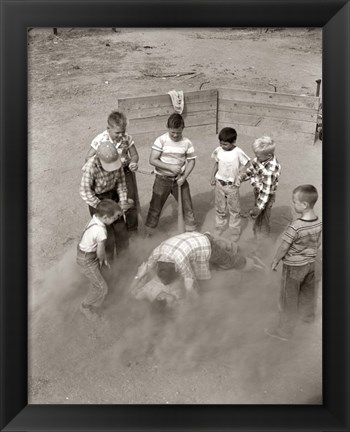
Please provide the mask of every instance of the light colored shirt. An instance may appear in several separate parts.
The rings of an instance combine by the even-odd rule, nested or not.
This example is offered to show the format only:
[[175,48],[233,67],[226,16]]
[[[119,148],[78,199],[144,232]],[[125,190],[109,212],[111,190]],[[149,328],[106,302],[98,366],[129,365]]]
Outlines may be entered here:
[[[161,152],[160,161],[167,164],[180,166],[182,168],[181,172],[185,171],[186,161],[197,158],[196,157],[194,149],[192,142],[189,139],[185,137],[181,140],[177,142],[173,141],[170,137],[168,132],[157,138],[152,146],[152,149]],[[169,176],[169,172],[166,171],[161,168],[156,167],[154,172],[160,175]]]
[[211,279],[211,274],[209,268],[209,260],[211,253],[210,241],[206,235],[196,232],[188,232],[170,238],[164,241],[157,247],[153,251],[146,264],[148,268],[152,268],[159,261],[174,263],[176,269],[184,279],[201,280]]
[[240,147],[236,147],[229,151],[226,151],[219,146],[214,150],[212,154],[212,158],[218,163],[218,170],[215,176],[215,178],[225,181],[229,181],[234,182],[238,176],[240,168],[248,163],[250,159]]
[[251,164],[244,174],[241,176],[244,178],[250,178],[251,184],[258,193],[258,196],[256,201],[256,205],[260,210],[264,209],[271,195],[274,195],[276,192],[279,178],[281,170],[281,166],[277,160],[274,156],[270,161],[259,162],[257,158],[252,159]]
[[86,252],[97,252],[97,244],[107,239],[107,232],[105,224],[99,219],[94,215],[93,216],[90,221],[86,227],[84,231],[81,239],[79,243],[79,247],[81,251]]
[[100,194],[115,189],[119,196],[120,201],[127,201],[127,192],[125,176],[122,168],[118,170],[109,172],[104,170],[97,156],[95,155],[86,162],[82,169],[83,174],[80,186],[80,195],[85,202],[90,206],[95,208],[100,201],[96,194]]
[[109,134],[107,130],[101,133],[94,138],[91,143],[91,146],[96,152],[101,142],[109,142],[113,144],[117,150],[121,160],[123,166],[127,166],[130,162],[131,159],[129,151],[131,147],[135,145],[134,141],[131,135],[125,133],[119,137],[117,142],[115,142],[111,139]]
[[299,266],[311,263],[315,261],[318,249],[321,245],[322,223],[318,218],[311,220],[306,220],[299,218],[291,223],[283,234],[281,239],[290,244],[290,246],[286,254],[282,260],[286,265]]

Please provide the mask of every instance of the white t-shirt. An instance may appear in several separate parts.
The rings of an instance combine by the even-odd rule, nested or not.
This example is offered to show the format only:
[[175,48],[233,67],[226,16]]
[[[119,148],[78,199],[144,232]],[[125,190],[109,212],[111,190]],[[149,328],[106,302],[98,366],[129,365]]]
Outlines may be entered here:
[[94,215],[93,216],[90,221],[86,227],[81,239],[79,243],[79,247],[81,251],[86,252],[97,252],[97,243],[103,241],[107,239],[107,230],[105,224]]
[[245,165],[250,159],[241,148],[237,147],[229,151],[225,151],[219,146],[214,150],[212,154],[212,158],[218,163],[218,170],[215,176],[215,178],[225,181],[234,181],[238,177],[240,168]]

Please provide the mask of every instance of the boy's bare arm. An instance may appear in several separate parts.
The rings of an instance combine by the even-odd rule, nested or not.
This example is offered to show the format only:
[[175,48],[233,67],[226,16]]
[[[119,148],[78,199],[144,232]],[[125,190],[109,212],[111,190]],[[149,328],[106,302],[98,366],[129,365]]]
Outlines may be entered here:
[[90,147],[90,148],[87,154],[86,153],[85,162],[89,161],[87,160],[89,159],[96,154],[96,150],[92,147]]
[[96,252],[98,260],[101,268],[104,263],[108,268],[109,266],[109,264],[106,257],[105,246],[106,239],[105,241],[99,242],[97,244],[97,252]]
[[272,270],[276,270],[276,268],[281,259],[285,256],[288,251],[290,247],[290,244],[285,241],[282,241],[278,249],[272,262],[271,267]]
[[160,159],[162,153],[159,151],[152,149],[150,154],[149,163],[154,166],[160,168],[167,171],[171,176],[176,176],[180,173],[181,169],[182,168],[177,165],[173,165],[162,162]]
[[210,180],[210,184],[213,186],[215,186],[215,176],[218,170],[218,164],[217,160],[214,164],[213,169]]

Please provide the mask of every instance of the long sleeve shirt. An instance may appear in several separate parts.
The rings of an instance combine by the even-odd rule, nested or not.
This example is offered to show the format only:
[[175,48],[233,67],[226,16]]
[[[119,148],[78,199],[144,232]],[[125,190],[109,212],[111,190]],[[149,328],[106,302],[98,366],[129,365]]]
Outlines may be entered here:
[[115,189],[119,196],[120,201],[127,201],[127,188],[123,169],[108,172],[104,170],[97,156],[95,155],[86,162],[82,169],[82,177],[80,187],[80,195],[85,202],[90,206],[95,208],[100,201],[96,194],[100,194]]
[[260,162],[256,158],[252,159],[251,163],[248,169],[241,175],[243,180],[250,179],[251,184],[254,188],[258,194],[256,201],[256,205],[260,210],[264,209],[271,195],[275,194],[278,186],[278,182],[281,170],[281,166],[274,156],[271,160]]

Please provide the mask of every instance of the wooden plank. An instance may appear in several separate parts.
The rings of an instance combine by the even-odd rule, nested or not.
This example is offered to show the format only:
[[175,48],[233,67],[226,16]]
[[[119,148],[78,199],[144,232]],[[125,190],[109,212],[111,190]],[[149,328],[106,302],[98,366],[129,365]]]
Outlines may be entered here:
[[[216,124],[209,124],[211,125],[196,126],[185,128],[184,132],[184,136],[189,138],[193,143],[196,149],[196,144],[199,145],[200,141],[200,137],[205,136],[209,134],[216,134]],[[160,129],[154,131],[136,134],[132,134],[136,147],[139,148],[145,146],[149,146],[150,150],[152,145],[156,138],[160,136],[166,132],[166,129]]]
[[[171,103],[169,106],[156,107],[152,107],[141,109],[135,109],[125,110],[121,109],[125,114],[129,120],[143,118],[147,118],[155,116],[167,115],[168,116],[175,112]],[[185,120],[188,113],[192,114],[198,112],[206,111],[210,109],[216,110],[217,106],[217,100],[212,99],[214,100],[203,102],[188,103],[184,105],[184,110],[182,114]]]
[[250,104],[245,102],[241,102],[224,100],[219,100],[219,104],[218,109],[219,113],[223,113],[227,112],[230,113],[251,114],[263,117],[271,117],[288,119],[297,120],[308,121],[316,123],[317,117],[317,111],[314,111],[297,108],[298,109],[293,109],[289,107],[277,106],[261,104]]
[[219,100],[222,99],[254,103],[262,103],[286,106],[298,108],[319,109],[320,98],[315,96],[307,96],[279,93],[237,89],[219,88],[218,93]]
[[[141,119],[133,119],[129,121],[128,130],[131,135],[139,133],[148,132],[161,129],[162,128],[166,130],[166,126],[168,115],[164,115]],[[185,123],[186,129],[191,126],[198,126],[207,125],[211,124],[216,125],[216,110],[209,110],[192,114],[188,114],[185,119]]]
[[[159,108],[160,107],[172,107],[171,97],[166,93],[165,95],[143,96],[144,97],[130,98],[118,99],[118,105],[119,109],[127,114],[128,110],[147,109],[153,107]],[[207,90],[192,92],[184,92],[184,104],[190,103],[203,102],[211,102],[217,100],[217,95],[218,93],[216,89],[212,90]]]
[[261,121],[263,117],[261,116],[246,114],[234,113],[220,112],[219,110],[218,115],[218,120],[219,122],[223,122],[223,121],[228,123],[231,122],[231,127],[235,128],[236,123],[237,124],[246,125],[257,126]]

